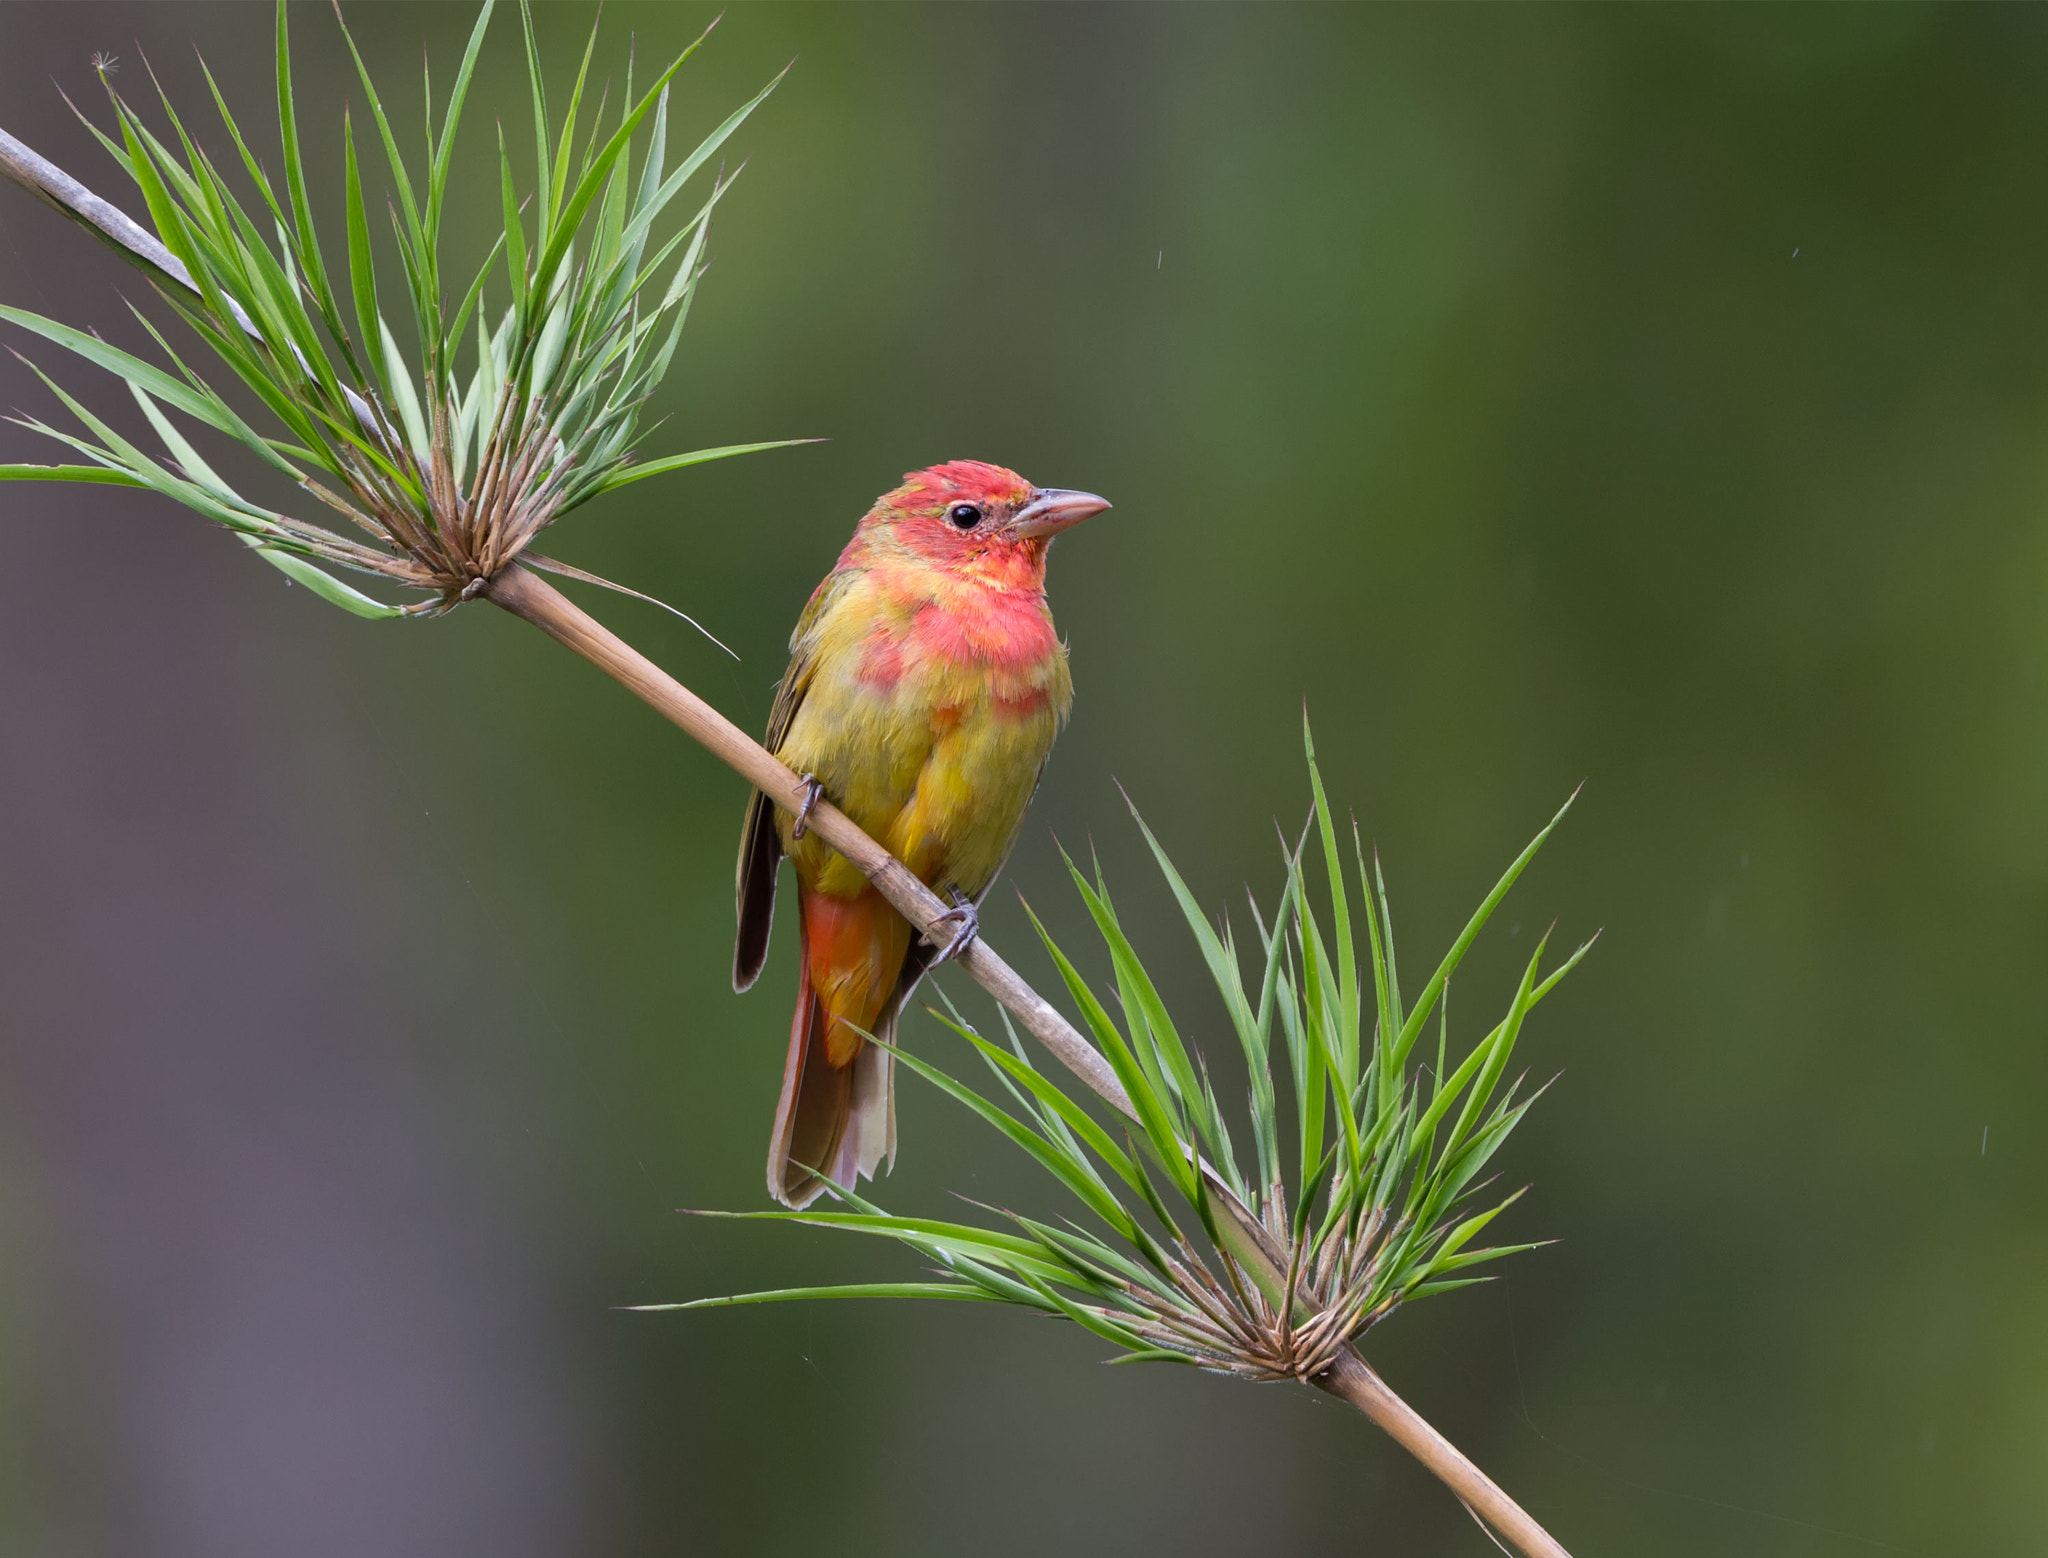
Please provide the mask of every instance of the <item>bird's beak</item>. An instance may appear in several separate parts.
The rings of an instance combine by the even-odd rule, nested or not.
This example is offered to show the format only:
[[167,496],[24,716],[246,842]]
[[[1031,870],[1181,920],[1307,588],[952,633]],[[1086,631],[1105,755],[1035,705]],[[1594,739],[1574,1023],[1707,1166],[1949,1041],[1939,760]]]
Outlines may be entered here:
[[1051,536],[1112,507],[1108,500],[1091,493],[1062,489],[1034,489],[1028,503],[1012,517],[1005,529],[1012,538],[1025,539]]

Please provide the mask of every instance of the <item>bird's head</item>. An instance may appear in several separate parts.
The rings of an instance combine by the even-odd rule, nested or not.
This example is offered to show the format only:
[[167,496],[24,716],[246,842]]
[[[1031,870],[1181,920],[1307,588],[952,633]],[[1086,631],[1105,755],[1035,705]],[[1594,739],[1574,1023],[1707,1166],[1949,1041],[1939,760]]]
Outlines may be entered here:
[[983,462],[957,460],[906,474],[903,485],[879,499],[862,522],[854,545],[865,551],[894,553],[955,574],[984,577],[1002,583],[1042,580],[1044,555],[1054,535],[1112,506],[1091,492],[1035,487],[1010,470]]

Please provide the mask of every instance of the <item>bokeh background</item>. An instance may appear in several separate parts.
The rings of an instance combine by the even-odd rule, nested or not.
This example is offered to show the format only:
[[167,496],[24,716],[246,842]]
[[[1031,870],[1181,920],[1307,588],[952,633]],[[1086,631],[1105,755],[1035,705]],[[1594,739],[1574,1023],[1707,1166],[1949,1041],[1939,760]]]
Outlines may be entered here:
[[[2033,1554],[2048,1510],[2048,1032],[2048,14],[2037,8],[776,7],[737,6],[683,77],[677,118],[701,132],[795,55],[791,78],[749,126],[656,448],[818,434],[832,442],[650,481],[574,516],[549,549],[700,613],[740,663],[638,602],[591,606],[747,726],[763,720],[789,624],[869,499],[912,465],[969,455],[1112,496],[1116,511],[1060,544],[1051,583],[1080,698],[1006,879],[1078,940],[1054,841],[1097,847],[1193,1031],[1220,1030],[1112,782],[1125,784],[1210,903],[1277,885],[1272,822],[1302,815],[1304,698],[1332,785],[1384,851],[1407,960],[1432,962],[1502,865],[1582,778],[1584,797],[1501,917],[1453,1002],[1469,1041],[1541,929],[1606,938],[1534,1022],[1524,1053],[1556,1085],[1506,1154],[1513,1236],[1556,1238],[1493,1284],[1400,1313],[1368,1346],[1393,1383],[1582,1554]],[[294,590],[191,515],[113,489],[9,488],[0,651],[0,1550],[42,1556],[785,1554],[1491,1552],[1458,1505],[1364,1421],[1306,1391],[1099,1365],[1105,1348],[1071,1328],[970,1306],[836,1305],[646,1317],[613,1306],[915,1270],[910,1257],[803,1230],[702,1223],[676,1207],[755,1207],[794,978],[787,925],[755,994],[727,987],[739,782],[582,663],[483,606],[428,625],[362,625]],[[270,13],[262,5],[12,5],[0,10],[0,122],[105,193],[135,203],[58,95],[92,106],[94,50],[146,96],[145,55],[218,155],[193,46],[253,121],[268,119]],[[11,187],[0,191],[0,298],[132,341],[133,272]],[[944,1211],[949,1190],[1050,1205],[1030,1166],[912,1081],[889,1206]],[[409,4],[352,13],[411,145],[422,44],[450,79],[470,10]],[[295,36],[317,201],[336,212],[345,57],[325,8],[301,6]],[[486,48],[453,247],[496,220],[490,121],[527,112],[510,18]],[[709,7],[611,5],[601,68],[679,47]],[[591,13],[540,10],[551,69],[571,73]],[[1050,974],[1003,888],[988,933],[1032,975]],[[48,414],[50,397],[8,358],[0,401]],[[0,459],[53,457],[10,427]],[[118,418],[119,389],[69,369]],[[911,1042],[959,1059],[927,1018]]]

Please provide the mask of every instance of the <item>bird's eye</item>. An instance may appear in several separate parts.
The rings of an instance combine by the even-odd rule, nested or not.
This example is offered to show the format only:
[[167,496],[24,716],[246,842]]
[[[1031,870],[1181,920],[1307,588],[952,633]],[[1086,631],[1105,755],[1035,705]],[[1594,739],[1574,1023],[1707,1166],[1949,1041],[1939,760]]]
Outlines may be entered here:
[[947,513],[948,521],[955,527],[963,531],[973,529],[983,518],[983,511],[976,505],[963,503],[953,506]]

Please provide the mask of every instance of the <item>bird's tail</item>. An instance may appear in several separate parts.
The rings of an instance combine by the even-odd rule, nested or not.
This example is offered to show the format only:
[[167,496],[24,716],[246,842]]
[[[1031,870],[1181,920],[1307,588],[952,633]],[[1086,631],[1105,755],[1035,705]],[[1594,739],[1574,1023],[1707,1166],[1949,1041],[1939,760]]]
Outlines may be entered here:
[[[886,1158],[893,1167],[896,1139],[892,1053],[849,1030],[849,1022],[892,1044],[900,1002],[895,993],[896,969],[873,981],[889,994],[875,1003],[856,997],[854,1011],[835,1014],[812,970],[814,903],[828,922],[816,928],[831,941],[844,918],[837,904],[810,899],[800,917],[799,991],[767,1165],[767,1184],[772,1197],[788,1206],[801,1209],[822,1194],[828,1181],[852,1190],[860,1177],[873,1177]],[[849,994],[842,980],[834,980],[842,999]],[[901,967],[902,951],[896,950],[894,962]]]

